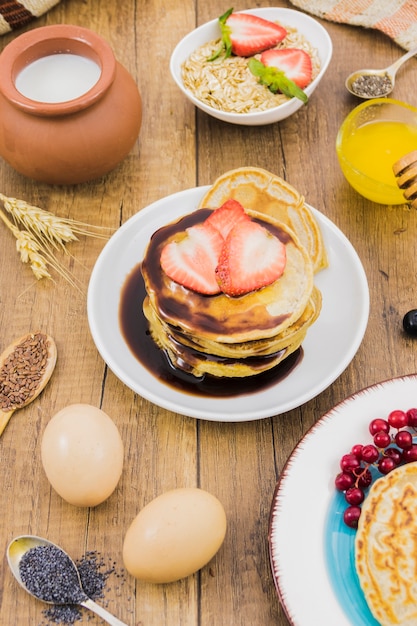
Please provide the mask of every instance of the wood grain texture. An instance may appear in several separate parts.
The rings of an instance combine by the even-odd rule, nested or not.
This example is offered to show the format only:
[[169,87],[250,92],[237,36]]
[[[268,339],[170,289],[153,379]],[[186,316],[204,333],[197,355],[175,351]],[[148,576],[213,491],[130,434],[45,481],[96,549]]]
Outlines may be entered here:
[[[98,181],[71,187],[52,187],[25,179],[0,160],[0,191],[62,215],[115,229],[150,203],[172,193],[210,182],[229,169],[249,165],[267,168],[286,179],[348,236],[365,266],[371,295],[371,314],[364,340],[351,364],[328,389],[298,409],[261,421],[229,424],[199,421],[159,408],[127,389],[104,364],[91,338],[86,315],[86,292],[90,274],[104,243],[90,238],[73,243],[64,261],[81,282],[85,292],[77,292],[58,276],[54,282],[37,282],[17,256],[13,235],[0,227],[0,352],[13,340],[31,330],[43,329],[55,338],[59,357],[52,381],[34,403],[14,415],[0,441],[0,552],[16,534],[33,533],[61,544],[75,559],[91,549],[113,558],[117,568],[122,568],[121,549],[127,527],[142,507],[158,494],[175,487],[198,485],[216,495],[224,504],[229,521],[225,544],[211,563],[197,574],[175,584],[158,586],[136,582],[127,575],[105,593],[109,609],[130,626],[289,626],[278,600],[270,571],[268,549],[268,517],[275,484],[293,448],[321,415],[347,396],[372,383],[416,371],[417,344],[402,333],[401,317],[416,304],[416,239],[417,213],[406,207],[379,206],[360,197],[346,183],[339,168],[334,147],[337,130],[345,115],[359,102],[344,90],[344,78],[353,70],[370,64],[383,67],[394,61],[402,50],[379,32],[323,22],[333,40],[334,54],[328,72],[306,108],[277,125],[250,128],[229,125],[204,115],[185,100],[169,76],[169,56],[176,43],[192,28],[223,13],[226,8],[220,0],[147,1],[65,0],[26,29],[57,23],[72,23],[87,26],[108,40],[117,58],[135,77],[143,99],[143,127],[134,149],[117,169]],[[95,509],[80,509],[67,504],[50,488],[40,462],[40,442],[45,426],[56,411],[73,402],[86,402],[104,409],[118,425],[125,445],[125,465],[121,481],[110,499]],[[3,558],[0,570],[0,626],[25,625],[41,624],[43,607],[18,589]],[[417,70],[412,61],[400,71],[394,96],[417,106]],[[289,7],[289,1],[275,0],[254,5]],[[0,38],[1,50],[17,33]],[[244,2],[235,2],[235,10],[248,8]]]

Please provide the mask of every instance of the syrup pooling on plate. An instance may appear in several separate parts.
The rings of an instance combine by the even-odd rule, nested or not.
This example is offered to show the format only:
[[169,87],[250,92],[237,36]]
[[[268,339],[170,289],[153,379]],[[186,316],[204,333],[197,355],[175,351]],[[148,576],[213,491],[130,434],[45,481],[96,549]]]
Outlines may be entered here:
[[167,385],[181,392],[204,397],[231,397],[260,392],[273,386],[287,377],[301,361],[303,357],[303,350],[300,348],[274,368],[262,374],[245,379],[244,385],[240,379],[218,379],[208,376],[198,379],[193,376],[185,374],[171,365],[165,355],[157,346],[150,335],[147,321],[143,313],[141,304],[146,296],[145,288],[140,263],[128,275],[122,290],[119,311],[120,327],[124,338],[131,351],[147,370],[153,374],[155,378]]

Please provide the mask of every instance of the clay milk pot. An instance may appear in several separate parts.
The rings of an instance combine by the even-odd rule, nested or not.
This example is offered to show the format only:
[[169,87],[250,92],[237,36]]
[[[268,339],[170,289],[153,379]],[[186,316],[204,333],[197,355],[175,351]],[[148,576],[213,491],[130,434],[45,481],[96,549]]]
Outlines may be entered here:
[[72,25],[54,25],[34,29],[19,36],[6,46],[0,56],[0,156],[20,173],[35,180],[52,184],[75,184],[95,179],[109,172],[125,158],[137,140],[142,120],[142,105],[140,93],[132,77],[116,59],[108,43],[95,33],[88,29]]

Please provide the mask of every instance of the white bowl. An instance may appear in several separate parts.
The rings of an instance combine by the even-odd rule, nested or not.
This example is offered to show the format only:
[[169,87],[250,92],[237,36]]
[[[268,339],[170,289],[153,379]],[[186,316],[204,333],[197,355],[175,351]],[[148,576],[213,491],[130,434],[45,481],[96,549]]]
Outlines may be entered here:
[[[288,117],[305,105],[301,100],[295,97],[283,104],[261,112],[243,113],[232,113],[216,109],[199,100],[184,86],[181,74],[181,67],[184,61],[200,46],[212,40],[220,37],[218,19],[213,19],[185,36],[176,46],[171,56],[170,63],[170,69],[173,79],[184,94],[194,105],[215,118],[234,124],[247,125],[264,125],[280,121]],[[325,73],[332,57],[332,42],[326,30],[314,19],[308,15],[296,10],[281,8],[259,8],[243,11],[271,21],[279,21],[283,26],[294,27],[317,49],[321,65],[320,73],[303,91],[310,97],[319,84]]]

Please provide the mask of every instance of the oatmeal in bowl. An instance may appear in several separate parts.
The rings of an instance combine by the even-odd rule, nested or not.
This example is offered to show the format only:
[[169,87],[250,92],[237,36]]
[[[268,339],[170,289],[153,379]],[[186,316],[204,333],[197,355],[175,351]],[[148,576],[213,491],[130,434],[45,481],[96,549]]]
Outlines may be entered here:
[[231,123],[245,125],[262,125],[277,122],[291,115],[305,105],[323,77],[332,56],[332,42],[327,32],[314,18],[296,10],[280,8],[262,8],[233,13],[231,9],[222,16],[199,27],[181,40],[172,53],[170,64],[171,73],[179,88],[194,105],[214,117]]

